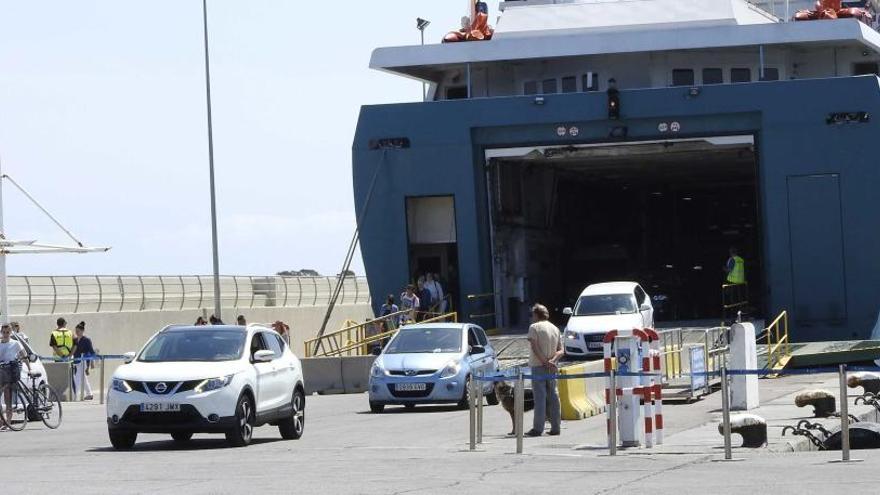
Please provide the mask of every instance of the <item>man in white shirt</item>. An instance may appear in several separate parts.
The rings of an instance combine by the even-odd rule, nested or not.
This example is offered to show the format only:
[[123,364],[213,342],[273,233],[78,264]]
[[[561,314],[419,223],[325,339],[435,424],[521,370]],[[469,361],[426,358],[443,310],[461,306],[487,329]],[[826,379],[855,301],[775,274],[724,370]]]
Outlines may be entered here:
[[530,345],[529,365],[531,369],[533,394],[535,403],[533,418],[533,428],[525,435],[534,437],[543,435],[545,423],[545,415],[549,417],[551,425],[549,435],[559,435],[561,426],[561,407],[557,389],[557,378],[552,378],[557,372],[557,361],[563,356],[563,349],[559,329],[549,321],[549,312],[546,307],[540,304],[535,304],[532,309],[532,316],[534,323],[529,327],[528,338]]
[[0,426],[0,430],[7,429],[7,424],[12,424],[12,389],[19,379],[21,372],[21,362],[25,361],[30,372],[30,363],[27,359],[27,354],[22,344],[16,340],[11,339],[12,333],[11,325],[3,324],[0,328],[0,388],[3,392],[2,398],[5,402],[6,418],[6,423]]

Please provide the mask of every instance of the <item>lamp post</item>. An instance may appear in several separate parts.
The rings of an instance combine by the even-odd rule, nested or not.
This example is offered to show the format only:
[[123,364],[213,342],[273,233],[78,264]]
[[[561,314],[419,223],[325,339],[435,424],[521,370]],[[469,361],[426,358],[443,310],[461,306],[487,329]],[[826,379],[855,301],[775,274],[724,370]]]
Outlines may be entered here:
[[[424,33],[425,29],[430,25],[430,21],[421,18],[417,18],[417,28],[420,32],[421,44],[423,47],[425,43]],[[423,80],[423,101],[425,101],[427,95],[426,88],[426,84]]]
[[209,160],[209,176],[210,192],[212,239],[214,294],[214,314],[216,318],[222,320],[221,313],[220,288],[218,242],[214,164],[211,95],[210,80],[209,47],[207,9],[207,0],[202,0],[203,14],[204,38],[205,66],[205,77],[207,112],[208,148]]

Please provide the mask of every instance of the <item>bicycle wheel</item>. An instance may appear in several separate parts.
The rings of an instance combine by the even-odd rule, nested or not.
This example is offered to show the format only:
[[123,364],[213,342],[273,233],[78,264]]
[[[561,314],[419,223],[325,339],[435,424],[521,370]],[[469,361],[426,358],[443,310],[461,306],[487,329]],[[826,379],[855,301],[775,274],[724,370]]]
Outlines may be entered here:
[[52,387],[47,384],[43,384],[37,391],[34,407],[45,425],[51,429],[56,429],[61,425],[62,417],[62,407],[59,395]]
[[[26,426],[28,421],[27,414],[27,401],[19,387],[10,385],[0,391],[0,424],[4,424],[10,429],[14,431],[22,431]],[[8,404],[6,400],[6,390],[11,389],[11,402]]]

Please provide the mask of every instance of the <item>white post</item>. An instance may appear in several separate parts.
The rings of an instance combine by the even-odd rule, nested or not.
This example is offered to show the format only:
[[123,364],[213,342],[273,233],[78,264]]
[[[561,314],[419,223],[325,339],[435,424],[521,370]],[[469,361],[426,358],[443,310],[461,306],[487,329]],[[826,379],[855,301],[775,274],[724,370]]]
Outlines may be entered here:
[[[0,323],[9,323],[8,281],[6,267],[6,254],[5,250],[0,250]],[[4,228],[3,217],[3,196],[2,196],[4,176],[2,174],[2,163],[0,163],[0,236],[6,237]]]

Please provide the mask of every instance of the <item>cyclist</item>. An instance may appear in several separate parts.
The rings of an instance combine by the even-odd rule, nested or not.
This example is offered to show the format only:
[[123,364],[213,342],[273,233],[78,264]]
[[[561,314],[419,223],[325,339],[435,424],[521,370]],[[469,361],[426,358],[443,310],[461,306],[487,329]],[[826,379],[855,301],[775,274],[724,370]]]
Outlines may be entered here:
[[12,393],[15,386],[19,381],[21,373],[21,361],[25,362],[29,372],[31,371],[30,364],[25,349],[21,343],[11,338],[12,332],[11,326],[7,324],[3,324],[0,328],[0,390],[3,396],[2,398],[5,403],[6,418],[4,424],[0,425],[0,430],[9,429],[6,425],[12,423]]

